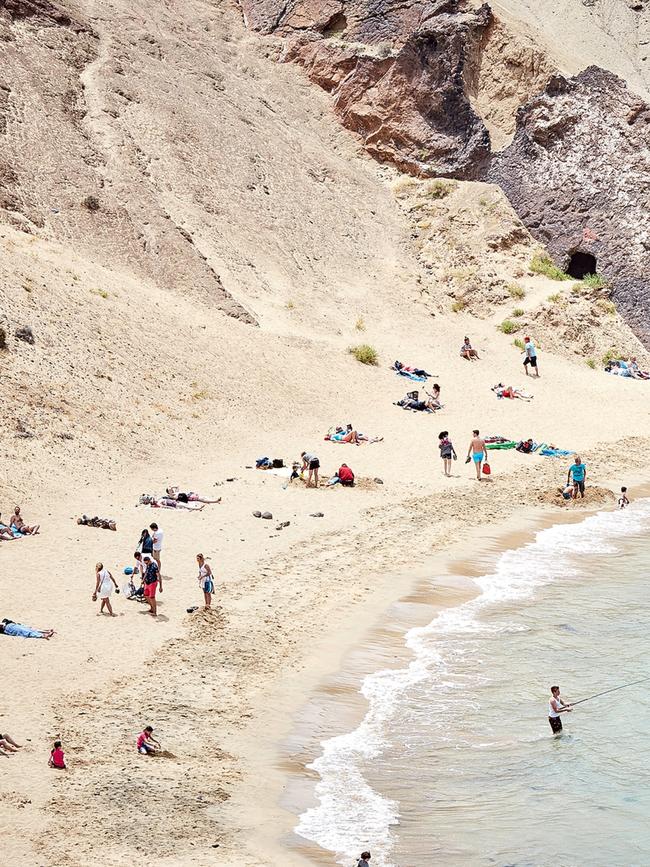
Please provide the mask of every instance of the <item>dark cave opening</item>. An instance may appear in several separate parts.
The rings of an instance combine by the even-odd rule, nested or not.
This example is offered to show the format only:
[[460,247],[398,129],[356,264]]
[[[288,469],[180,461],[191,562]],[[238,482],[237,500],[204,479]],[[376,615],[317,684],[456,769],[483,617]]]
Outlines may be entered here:
[[571,254],[568,266],[566,270],[569,275],[576,279],[582,279],[589,274],[596,274],[597,264],[596,257],[591,254],[578,251]]
[[325,37],[341,36],[347,28],[347,20],[345,15],[341,12],[334,15],[327,23],[323,29],[322,32]]

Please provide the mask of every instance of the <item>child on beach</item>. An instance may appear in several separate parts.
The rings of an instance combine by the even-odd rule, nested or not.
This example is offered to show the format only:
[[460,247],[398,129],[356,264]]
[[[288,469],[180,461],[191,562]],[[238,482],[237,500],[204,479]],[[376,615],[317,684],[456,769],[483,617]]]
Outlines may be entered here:
[[370,867],[369,862],[371,858],[371,854],[368,850],[361,853],[360,858],[357,863],[357,867]]
[[211,568],[205,561],[204,554],[198,553],[196,558],[199,568],[199,573],[198,578],[199,584],[204,594],[205,610],[211,609],[211,598],[214,588],[213,578]]
[[50,768],[61,769],[67,769],[67,766],[64,753],[62,749],[62,744],[60,740],[55,741],[48,761],[48,765]]
[[451,464],[452,456],[455,461],[457,456],[452,443],[449,439],[449,435],[448,431],[443,431],[439,433],[439,443],[440,455],[443,461],[444,475],[450,477]]
[[623,486],[621,489],[621,495],[618,500],[619,509],[623,509],[628,506],[630,501],[627,496],[627,487]]
[[151,726],[147,726],[139,735],[137,741],[137,748],[139,753],[145,755],[154,754],[161,750],[161,745],[153,736],[153,729]]

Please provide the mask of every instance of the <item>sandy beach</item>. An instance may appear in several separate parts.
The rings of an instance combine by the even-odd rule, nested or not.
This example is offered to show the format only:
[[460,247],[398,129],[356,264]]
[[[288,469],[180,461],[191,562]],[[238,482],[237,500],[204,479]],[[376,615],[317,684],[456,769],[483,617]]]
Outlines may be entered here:
[[[314,776],[300,769],[315,756],[314,730],[342,731],[362,713],[357,678],[383,653],[393,653],[405,627],[475,591],[453,576],[432,595],[418,589],[440,557],[475,562],[477,549],[497,538],[613,504],[621,484],[634,488],[647,478],[649,382],[605,374],[606,360],[622,356],[650,369],[650,354],[617,310],[606,281],[572,279],[538,264],[543,253],[498,187],[483,181],[415,178],[370,158],[360,137],[340,125],[328,94],[284,55],[283,40],[248,29],[239,3],[148,4],[146,9],[98,0],[55,4],[18,0],[0,11],[7,84],[0,82],[0,367],[0,519],[7,522],[16,504],[41,534],[0,544],[1,618],[57,631],[49,642],[0,635],[3,694],[0,728],[25,747],[0,761],[0,830],[5,860],[42,867],[328,864],[333,859],[292,837],[298,811],[312,800]],[[142,529],[156,521],[164,532],[159,616],[154,620],[138,602],[113,594],[114,618],[102,616],[92,599],[97,561],[122,585]],[[572,458],[491,451],[492,476],[479,482],[465,459],[474,427],[483,434],[526,439],[580,453],[588,468],[586,502],[557,503]],[[356,487],[307,489],[302,482],[254,469],[257,457],[297,461],[304,450],[318,455],[324,479],[346,461],[356,474]],[[196,512],[139,505],[141,494],[161,495],[169,484],[222,501]],[[406,411],[395,403],[415,388],[422,395],[438,382],[442,409],[434,414]],[[205,554],[216,578],[213,609],[203,612],[195,555]],[[614,52],[591,17],[579,57]],[[347,424],[380,442],[339,445],[325,439],[328,430]],[[150,723],[166,752],[155,759],[138,755],[135,738]],[[459,456],[448,479],[443,474],[437,435],[447,429]],[[521,350],[529,334],[538,348],[540,378],[526,377]],[[525,31],[530,4],[503,2],[503,15]],[[57,773],[46,765],[54,740],[61,739],[70,769]],[[499,382],[529,391],[531,400],[498,399],[493,389]],[[400,376],[391,367],[396,360],[432,374],[425,383]],[[113,519],[116,532],[77,524],[81,515]],[[481,358],[470,362],[458,354],[466,335]],[[365,344],[378,363],[362,364],[352,352]],[[636,49],[615,67],[624,73],[636,63]]]

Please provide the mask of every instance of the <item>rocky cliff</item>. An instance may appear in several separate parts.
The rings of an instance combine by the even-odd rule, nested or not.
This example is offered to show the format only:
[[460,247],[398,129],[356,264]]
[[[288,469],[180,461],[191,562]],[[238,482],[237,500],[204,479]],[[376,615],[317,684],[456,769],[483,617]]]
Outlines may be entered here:
[[647,228],[650,205],[650,106],[634,95],[618,76],[592,66],[574,78],[554,77],[545,91],[522,107],[518,113],[516,137],[511,145],[493,159],[489,178],[503,188],[520,217],[536,238],[543,242],[559,265],[575,276],[599,272],[611,283],[616,304],[643,339],[650,342],[650,235]]

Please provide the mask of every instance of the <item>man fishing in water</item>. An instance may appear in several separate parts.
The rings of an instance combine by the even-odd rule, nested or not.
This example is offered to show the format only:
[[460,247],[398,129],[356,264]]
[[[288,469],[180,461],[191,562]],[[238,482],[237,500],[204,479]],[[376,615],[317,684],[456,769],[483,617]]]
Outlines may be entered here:
[[560,714],[567,712],[571,712],[573,709],[571,705],[564,703],[560,696],[560,690],[559,686],[551,686],[551,698],[549,701],[549,723],[554,734],[560,734],[563,728]]

